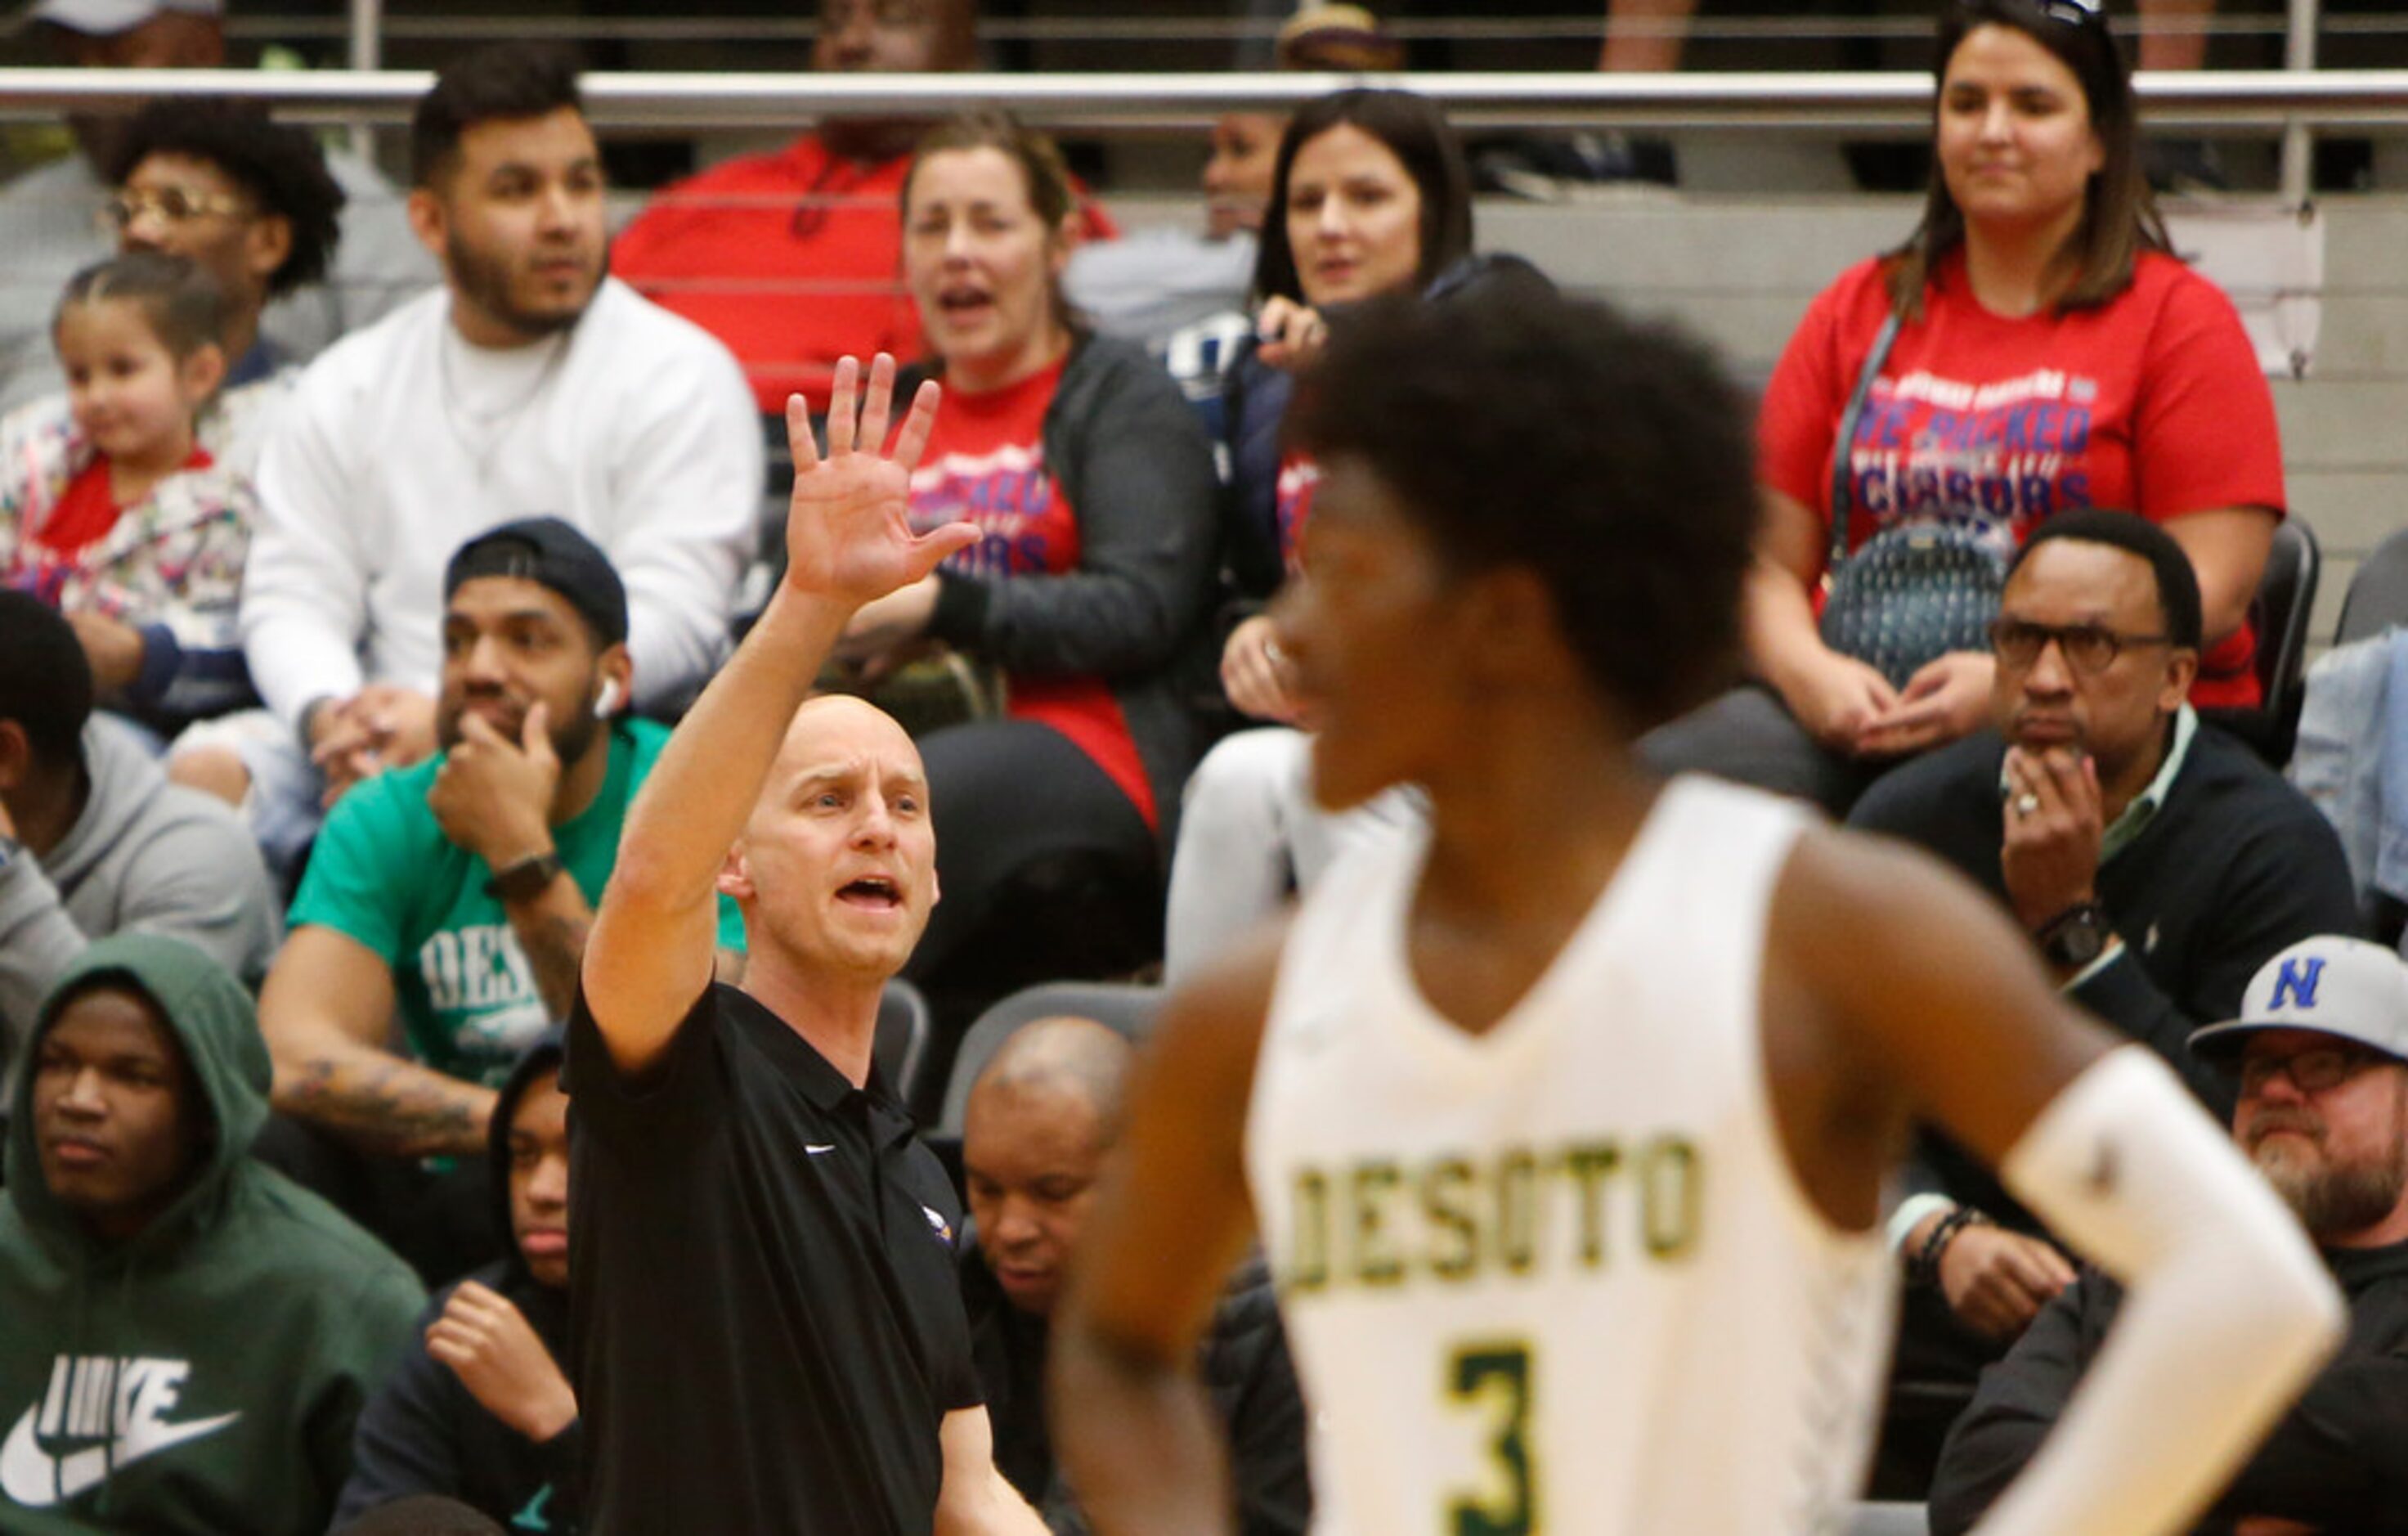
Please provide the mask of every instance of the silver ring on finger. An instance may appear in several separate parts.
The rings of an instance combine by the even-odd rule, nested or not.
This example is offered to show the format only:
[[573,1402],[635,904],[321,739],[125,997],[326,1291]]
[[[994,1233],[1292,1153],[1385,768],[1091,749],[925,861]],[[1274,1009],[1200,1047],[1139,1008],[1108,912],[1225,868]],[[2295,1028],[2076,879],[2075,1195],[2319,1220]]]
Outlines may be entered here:
[[2041,803],[2037,795],[2028,792],[2019,796],[2014,802],[2014,811],[2017,816],[2028,816],[2037,811]]

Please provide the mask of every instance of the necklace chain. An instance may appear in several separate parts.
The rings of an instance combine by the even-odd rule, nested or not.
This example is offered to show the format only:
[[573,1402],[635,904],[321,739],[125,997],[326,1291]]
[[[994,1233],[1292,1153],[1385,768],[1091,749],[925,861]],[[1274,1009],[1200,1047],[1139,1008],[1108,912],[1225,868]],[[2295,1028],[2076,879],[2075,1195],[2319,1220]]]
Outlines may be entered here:
[[447,322],[437,342],[438,379],[445,418],[459,444],[469,453],[480,488],[488,484],[493,459],[519,419],[545,392],[565,357],[572,338],[565,334],[551,338],[552,350],[520,397],[498,409],[480,411],[472,406],[453,377],[452,348],[468,345],[453,334],[453,329]]

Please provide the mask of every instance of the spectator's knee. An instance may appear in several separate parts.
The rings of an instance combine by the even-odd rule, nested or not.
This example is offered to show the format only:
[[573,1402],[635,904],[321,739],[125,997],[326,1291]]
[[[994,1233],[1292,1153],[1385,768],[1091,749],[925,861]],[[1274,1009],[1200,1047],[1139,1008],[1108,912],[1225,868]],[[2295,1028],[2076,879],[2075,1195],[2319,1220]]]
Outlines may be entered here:
[[233,807],[240,808],[249,793],[251,782],[250,773],[236,752],[221,747],[199,747],[172,755],[166,765],[166,775],[172,782],[208,794]]
[[1287,821],[1287,809],[1310,794],[1310,737],[1295,730],[1278,727],[1244,731],[1224,739],[1208,752],[1192,774],[1184,790],[1181,840],[1183,846],[1192,840],[1234,838],[1278,839]]

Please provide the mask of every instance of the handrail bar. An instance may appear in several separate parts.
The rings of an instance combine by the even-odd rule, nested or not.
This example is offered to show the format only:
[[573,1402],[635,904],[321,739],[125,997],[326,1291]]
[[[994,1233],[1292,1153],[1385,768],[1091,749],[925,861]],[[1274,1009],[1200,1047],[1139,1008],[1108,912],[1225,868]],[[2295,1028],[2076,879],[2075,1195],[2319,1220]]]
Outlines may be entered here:
[[[1006,107],[1046,129],[1200,130],[1224,111],[1281,110],[1329,91],[1362,82],[1398,86],[1431,96],[1463,127],[1619,126],[1703,128],[1812,127],[1850,133],[1919,131],[1929,122],[1931,82],[1923,72],[1779,74],[1422,73],[1387,76],[1204,73],[841,75],[738,73],[588,73],[582,79],[589,116],[601,127],[699,129],[780,127],[837,115],[941,115],[971,105]],[[100,70],[0,68],[0,121],[48,121],[62,111],[130,108],[156,96],[238,96],[263,101],[296,121],[403,122],[432,80],[427,71]],[[2150,125],[2188,129],[2357,128],[2408,123],[2408,70],[2143,72],[2135,80]]]

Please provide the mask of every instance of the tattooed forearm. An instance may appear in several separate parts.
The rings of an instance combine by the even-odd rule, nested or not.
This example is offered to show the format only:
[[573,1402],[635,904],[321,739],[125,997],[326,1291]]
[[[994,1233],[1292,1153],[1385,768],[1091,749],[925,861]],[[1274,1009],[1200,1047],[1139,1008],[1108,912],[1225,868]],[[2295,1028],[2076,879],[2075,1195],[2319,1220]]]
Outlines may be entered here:
[[493,1091],[379,1053],[364,1053],[359,1060],[317,1055],[299,1062],[289,1077],[280,1076],[276,1097],[279,1109],[318,1125],[366,1151],[394,1155],[475,1154],[485,1150],[487,1124],[496,1097]]

